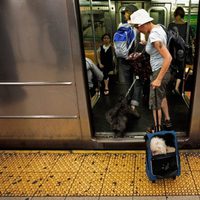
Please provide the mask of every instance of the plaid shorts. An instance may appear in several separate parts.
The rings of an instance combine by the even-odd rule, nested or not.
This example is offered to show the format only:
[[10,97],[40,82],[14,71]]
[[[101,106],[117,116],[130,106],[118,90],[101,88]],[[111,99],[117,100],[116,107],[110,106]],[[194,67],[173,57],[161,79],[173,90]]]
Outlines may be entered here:
[[[158,91],[156,91],[157,95],[157,107],[155,104],[155,93],[154,89],[150,86],[149,104],[149,108],[152,109],[161,109],[161,105],[162,101],[166,96],[166,89],[167,85],[169,82],[171,78],[171,74],[169,70],[168,70],[163,78],[162,82],[161,83],[160,88],[159,86],[156,90]],[[153,72],[153,73],[151,77],[151,82],[156,79],[156,78],[158,75],[160,71],[160,69]]]

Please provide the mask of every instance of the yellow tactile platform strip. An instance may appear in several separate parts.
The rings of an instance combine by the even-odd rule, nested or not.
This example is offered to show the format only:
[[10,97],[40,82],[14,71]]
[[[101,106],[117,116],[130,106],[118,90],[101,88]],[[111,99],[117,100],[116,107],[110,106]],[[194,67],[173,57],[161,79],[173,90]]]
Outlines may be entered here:
[[0,151],[0,196],[6,197],[11,196],[36,196],[34,197],[58,196],[62,197],[67,196],[171,196],[177,195],[186,196],[200,195],[200,151],[180,151],[181,163],[181,176],[176,178],[176,180],[170,179],[159,180],[153,183],[147,179],[145,168],[145,151],[76,151],[72,152],[64,151]]

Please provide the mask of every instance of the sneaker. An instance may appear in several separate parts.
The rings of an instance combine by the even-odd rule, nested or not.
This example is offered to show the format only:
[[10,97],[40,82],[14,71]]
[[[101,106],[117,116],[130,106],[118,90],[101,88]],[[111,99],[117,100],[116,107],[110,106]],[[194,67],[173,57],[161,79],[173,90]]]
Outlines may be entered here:
[[172,130],[172,126],[173,128],[171,120],[165,120],[165,126],[166,130]]
[[134,117],[139,118],[141,117],[139,113],[136,108],[137,107],[132,108],[134,107],[130,106],[129,113],[133,115]]

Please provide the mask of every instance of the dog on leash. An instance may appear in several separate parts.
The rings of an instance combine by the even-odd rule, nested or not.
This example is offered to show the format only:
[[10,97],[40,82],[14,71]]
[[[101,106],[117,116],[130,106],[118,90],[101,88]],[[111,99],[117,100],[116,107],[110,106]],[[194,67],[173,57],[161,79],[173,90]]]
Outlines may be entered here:
[[122,137],[126,129],[127,125],[128,118],[128,114],[130,109],[128,105],[127,99],[121,96],[117,104],[106,113],[106,119],[109,124],[110,124],[111,128],[115,133],[115,136],[118,137]]
[[164,154],[169,153],[175,152],[175,148],[170,146],[167,146],[164,139],[156,136],[152,138],[150,142],[150,148],[153,156],[156,155]]

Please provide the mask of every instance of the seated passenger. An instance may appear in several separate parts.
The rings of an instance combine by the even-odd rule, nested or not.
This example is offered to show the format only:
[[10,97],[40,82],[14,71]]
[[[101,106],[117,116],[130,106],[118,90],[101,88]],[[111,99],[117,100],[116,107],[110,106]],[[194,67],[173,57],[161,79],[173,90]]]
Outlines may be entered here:
[[92,60],[86,57],[86,64],[87,72],[88,84],[91,98],[93,95],[94,97],[95,92],[98,91],[99,91],[100,83],[103,79],[104,76],[103,75],[102,71],[94,64]]

